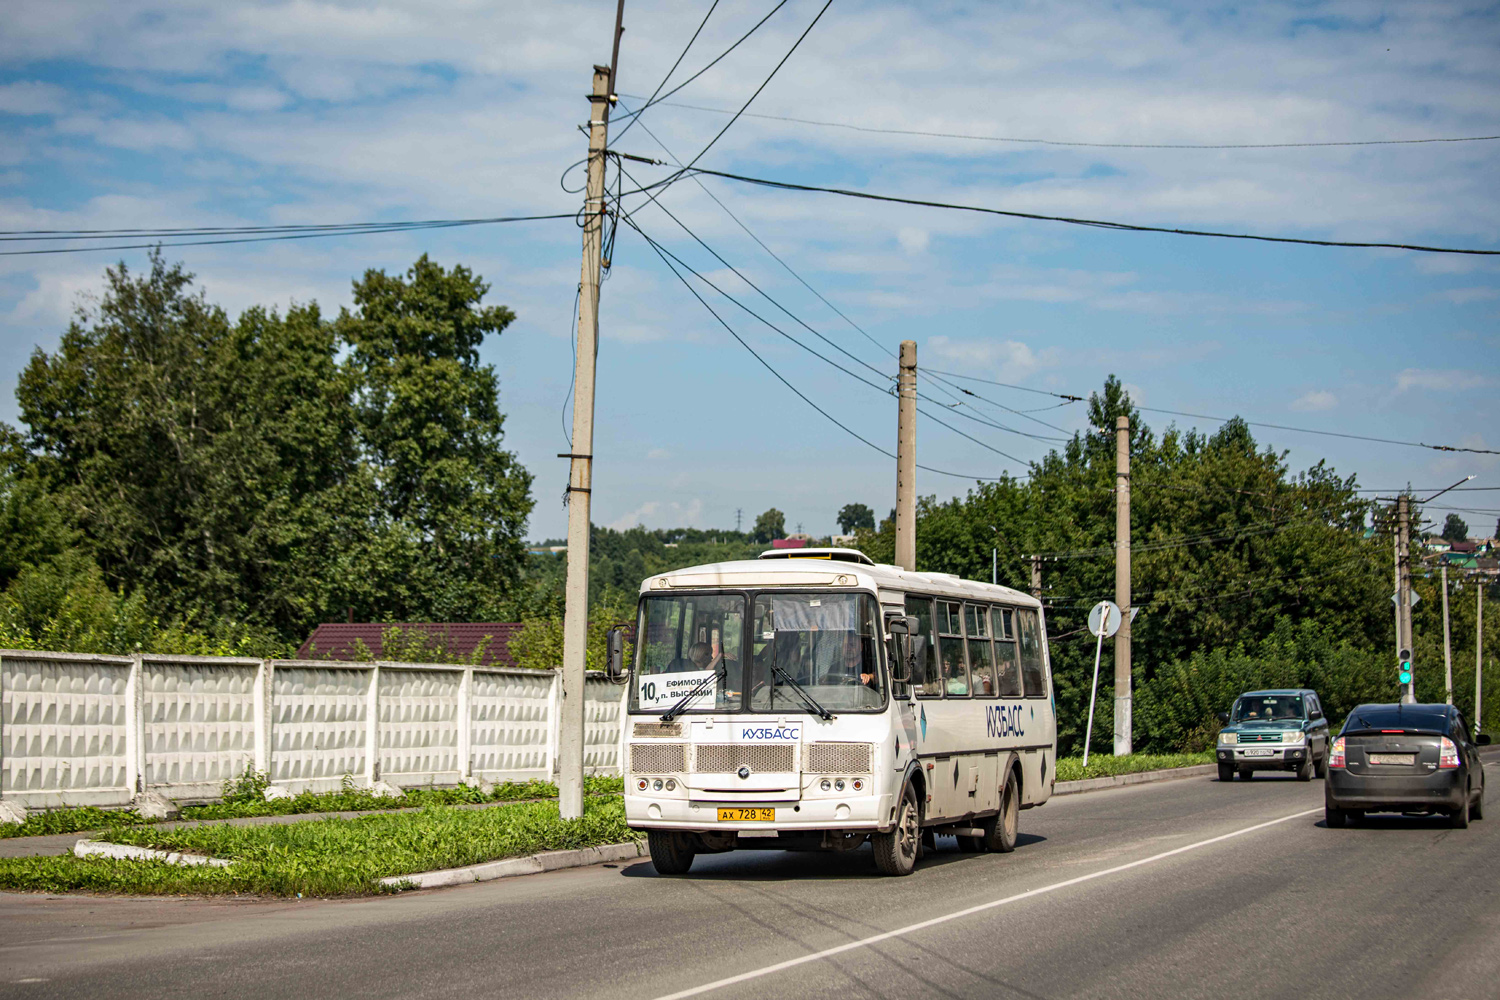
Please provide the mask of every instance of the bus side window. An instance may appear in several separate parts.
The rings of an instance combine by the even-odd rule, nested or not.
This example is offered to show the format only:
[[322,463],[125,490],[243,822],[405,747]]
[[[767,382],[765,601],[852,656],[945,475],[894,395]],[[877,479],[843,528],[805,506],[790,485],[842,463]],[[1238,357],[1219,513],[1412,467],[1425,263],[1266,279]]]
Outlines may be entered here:
[[933,603],[930,598],[907,597],[906,602],[906,613],[918,619],[918,631],[913,634],[911,641],[915,661],[911,679],[912,688],[918,697],[942,697],[941,684],[937,668],[936,650],[933,623]]
[[1047,696],[1044,664],[1039,625],[1036,610],[1018,609],[1015,614],[1017,624],[1019,653],[1025,696],[1029,698],[1043,698]]
[[969,678],[965,653],[962,616],[962,605],[958,602],[937,601],[940,642],[940,659],[942,667],[945,694],[950,697],[967,697],[970,692]]
[[1023,691],[1015,629],[1013,608],[993,608],[992,618],[996,657],[996,689],[999,697],[1022,697]]
[[965,603],[965,630],[969,662],[972,679],[972,693],[977,697],[995,698],[994,656],[990,635],[990,619],[989,608],[984,605]]

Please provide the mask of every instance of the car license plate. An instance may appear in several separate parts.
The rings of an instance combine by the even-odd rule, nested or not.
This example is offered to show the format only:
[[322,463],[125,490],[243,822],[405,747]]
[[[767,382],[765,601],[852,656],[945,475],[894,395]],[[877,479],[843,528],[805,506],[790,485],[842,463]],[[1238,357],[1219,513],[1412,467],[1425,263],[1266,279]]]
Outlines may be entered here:
[[1368,756],[1371,765],[1387,765],[1410,766],[1415,763],[1415,753],[1373,753]]
[[720,807],[717,811],[717,817],[720,822],[746,821],[757,822],[773,822],[776,817],[776,810],[772,807],[738,807],[726,808]]
[[1247,749],[1242,751],[1242,756],[1249,757],[1273,757],[1278,751],[1268,748],[1256,748],[1254,749]]

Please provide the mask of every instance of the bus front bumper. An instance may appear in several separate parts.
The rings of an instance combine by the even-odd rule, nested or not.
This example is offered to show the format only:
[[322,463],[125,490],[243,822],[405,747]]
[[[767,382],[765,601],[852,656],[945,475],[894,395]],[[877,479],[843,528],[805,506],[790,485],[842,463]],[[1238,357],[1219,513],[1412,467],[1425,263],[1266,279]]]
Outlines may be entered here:
[[[797,801],[776,801],[756,802],[744,799],[734,801],[694,800],[626,793],[624,797],[627,823],[630,828],[699,832],[812,831],[888,831],[893,823],[894,795],[855,794],[841,797],[804,798]],[[719,820],[719,809],[774,808],[776,818],[772,821]]]

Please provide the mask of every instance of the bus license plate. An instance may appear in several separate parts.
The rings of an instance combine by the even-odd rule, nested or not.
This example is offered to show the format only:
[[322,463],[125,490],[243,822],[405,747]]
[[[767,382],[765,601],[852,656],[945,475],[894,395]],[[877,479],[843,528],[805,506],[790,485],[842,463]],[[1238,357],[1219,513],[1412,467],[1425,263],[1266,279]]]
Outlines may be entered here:
[[776,810],[772,807],[738,807],[726,808],[720,807],[717,811],[717,817],[719,822],[745,821],[758,822],[773,822],[776,817]]
[[1242,751],[1242,755],[1246,757],[1272,757],[1277,751],[1268,748],[1258,749],[1247,749]]

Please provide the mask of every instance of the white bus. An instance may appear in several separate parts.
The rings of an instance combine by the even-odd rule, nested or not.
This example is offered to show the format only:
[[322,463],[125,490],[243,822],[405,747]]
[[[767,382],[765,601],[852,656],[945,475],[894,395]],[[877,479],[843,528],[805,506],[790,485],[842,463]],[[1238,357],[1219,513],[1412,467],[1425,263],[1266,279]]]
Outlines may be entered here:
[[960,850],[1014,850],[1020,810],[1046,803],[1055,781],[1056,727],[1043,611],[1037,599],[1005,587],[877,564],[848,548],[767,551],[758,559],[693,567],[651,577],[642,584],[633,665],[623,664],[618,637],[612,637],[609,671],[629,685],[624,798],[628,825],[647,832],[653,864],[664,875],[688,872],[696,854],[742,849],[853,850],[869,839],[880,872],[906,875],[937,835],[956,835]]

